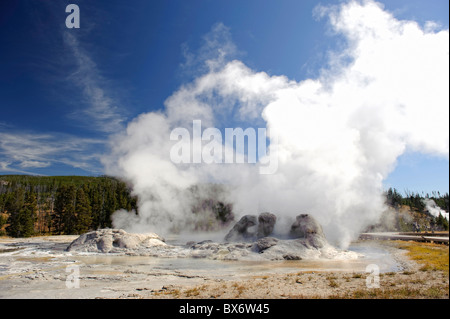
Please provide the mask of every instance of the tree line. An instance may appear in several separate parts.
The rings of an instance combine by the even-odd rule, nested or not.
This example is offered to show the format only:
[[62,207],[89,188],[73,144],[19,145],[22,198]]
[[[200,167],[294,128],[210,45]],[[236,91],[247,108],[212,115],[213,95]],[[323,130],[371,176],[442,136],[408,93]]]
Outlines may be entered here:
[[[114,177],[102,176],[97,177],[75,176],[54,176],[0,175],[0,235],[6,235],[14,237],[28,237],[38,235],[82,234],[90,230],[112,227],[111,214],[120,209],[138,212],[136,196],[132,196],[131,191],[126,183]],[[407,191],[403,195],[394,188],[385,191],[386,203],[394,208],[398,208],[403,205],[409,206],[412,211],[426,213],[426,206],[423,199],[432,199],[440,207],[449,212],[449,193],[443,194],[436,192],[429,194],[420,194]],[[211,211],[213,224],[218,222],[226,226],[234,217],[231,204],[227,204],[216,200],[209,199],[200,201],[198,207],[193,207],[193,213],[199,214],[203,211]],[[437,217],[434,223],[444,229],[448,230],[448,221],[442,217]],[[194,227],[206,230],[213,226],[200,223]]]
[[6,235],[14,237],[28,237],[38,235],[80,234],[93,229],[112,227],[111,214],[117,210],[122,209],[137,211],[137,198],[131,195],[130,189],[124,182],[112,177],[103,176],[97,177],[73,176],[52,176],[2,175],[0,179],[0,235]]

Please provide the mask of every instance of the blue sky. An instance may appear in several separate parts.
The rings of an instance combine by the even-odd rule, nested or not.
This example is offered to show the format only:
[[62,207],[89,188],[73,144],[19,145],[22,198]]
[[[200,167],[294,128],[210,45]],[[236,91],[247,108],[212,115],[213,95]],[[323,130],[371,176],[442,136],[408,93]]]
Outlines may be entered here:
[[[329,57],[328,52],[344,45],[342,37],[332,33],[325,19],[320,19],[314,14],[318,1],[283,0],[279,1],[258,0],[234,1],[118,1],[65,1],[9,0],[0,2],[0,174],[87,175],[99,175],[105,173],[100,159],[108,150],[107,142],[112,135],[124,131],[128,123],[142,113],[163,109],[165,100],[182,85],[190,82],[202,72],[201,63],[209,54],[204,48],[205,36],[218,24],[225,26],[229,43],[233,45],[231,58],[237,59],[253,70],[266,72],[270,76],[281,75],[296,81],[317,77]],[[403,190],[430,192],[434,190],[448,192],[449,163],[447,158],[409,151],[400,157],[395,171],[386,179],[385,184]],[[448,29],[448,1],[390,0],[384,1],[385,9],[393,13],[397,19],[415,20],[422,26],[428,21],[435,21],[441,29]],[[79,4],[81,16],[81,29],[67,29],[65,7],[71,3]],[[320,1],[322,5],[336,5],[342,1]]]

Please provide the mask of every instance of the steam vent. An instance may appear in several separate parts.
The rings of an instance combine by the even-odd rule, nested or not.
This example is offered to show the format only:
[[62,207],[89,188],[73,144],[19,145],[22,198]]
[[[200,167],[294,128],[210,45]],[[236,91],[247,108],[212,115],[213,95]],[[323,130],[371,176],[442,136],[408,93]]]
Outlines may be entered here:
[[184,245],[171,245],[158,235],[153,233],[145,234],[128,233],[121,229],[102,229],[84,234],[79,237],[68,246],[67,251],[73,252],[108,253],[160,257],[199,258],[205,258],[219,260],[293,260],[327,258],[358,258],[351,252],[338,250],[327,242],[321,226],[311,215],[305,214],[298,215],[292,225],[281,235],[277,236],[274,232],[277,220],[274,214],[266,212],[259,215],[245,215],[235,224],[225,237],[223,242],[214,242],[210,240],[205,240],[198,242],[189,242]]

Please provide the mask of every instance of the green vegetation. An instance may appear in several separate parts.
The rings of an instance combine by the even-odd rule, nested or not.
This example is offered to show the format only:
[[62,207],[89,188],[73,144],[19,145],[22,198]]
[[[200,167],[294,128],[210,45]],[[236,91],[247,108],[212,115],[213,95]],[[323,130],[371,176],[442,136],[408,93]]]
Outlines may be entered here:
[[14,237],[28,237],[36,235],[69,234],[80,234],[92,229],[111,227],[111,214],[115,211],[120,209],[133,210],[137,211],[137,198],[132,196],[129,187],[123,182],[113,177],[57,176],[50,177],[42,176],[12,175],[2,175],[0,179],[0,235],[6,235]]
[[[77,176],[56,176],[0,175],[0,235],[6,235],[14,237],[28,237],[38,235],[82,234],[90,230],[112,227],[111,215],[118,210],[123,209],[133,214],[138,212],[137,203],[139,198],[131,195],[130,186],[116,178],[104,176],[97,177]],[[193,214],[192,225],[186,225],[195,230],[210,231],[225,227],[234,219],[231,204],[222,202],[216,199],[223,190],[220,185],[207,184],[193,187],[189,190],[194,204],[191,208]]]
[[443,194],[439,192],[432,192],[431,195],[428,193],[424,194],[423,192],[422,194],[406,191],[404,196],[394,188],[389,188],[385,195],[386,195],[386,200],[388,204],[394,207],[398,207],[401,205],[408,205],[412,211],[414,209],[421,212],[425,212],[426,205],[424,203],[423,199],[431,199],[440,207],[448,212],[449,210],[449,193]]

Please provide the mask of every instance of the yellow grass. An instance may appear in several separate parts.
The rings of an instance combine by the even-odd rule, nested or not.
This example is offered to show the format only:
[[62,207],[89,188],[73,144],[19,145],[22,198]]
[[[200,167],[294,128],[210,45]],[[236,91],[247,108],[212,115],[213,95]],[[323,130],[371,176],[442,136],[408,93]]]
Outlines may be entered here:
[[444,245],[434,244],[430,243],[410,242],[399,242],[399,248],[408,250],[408,257],[417,262],[423,266],[419,270],[426,271],[431,271],[435,270],[444,271],[448,276],[449,272],[449,247]]
[[424,288],[426,289],[407,287],[390,287],[379,289],[359,289],[346,293],[334,295],[329,296],[330,299],[423,299],[434,299],[445,298],[445,293],[442,292],[448,290],[449,286],[445,285],[444,287],[439,286],[435,286]]
[[[380,288],[367,288],[366,283],[367,274],[361,273],[322,273],[315,271],[308,271],[277,276],[258,276],[249,281],[238,281],[224,282],[217,286],[206,284],[185,289],[169,289],[153,294],[156,298],[163,295],[170,298],[298,298],[316,299],[320,298],[345,299],[449,299],[449,246],[416,242],[394,241],[385,241],[385,245],[404,249],[409,258],[417,262],[419,267],[411,266],[402,271],[380,273]],[[314,290],[310,289],[312,283]]]

